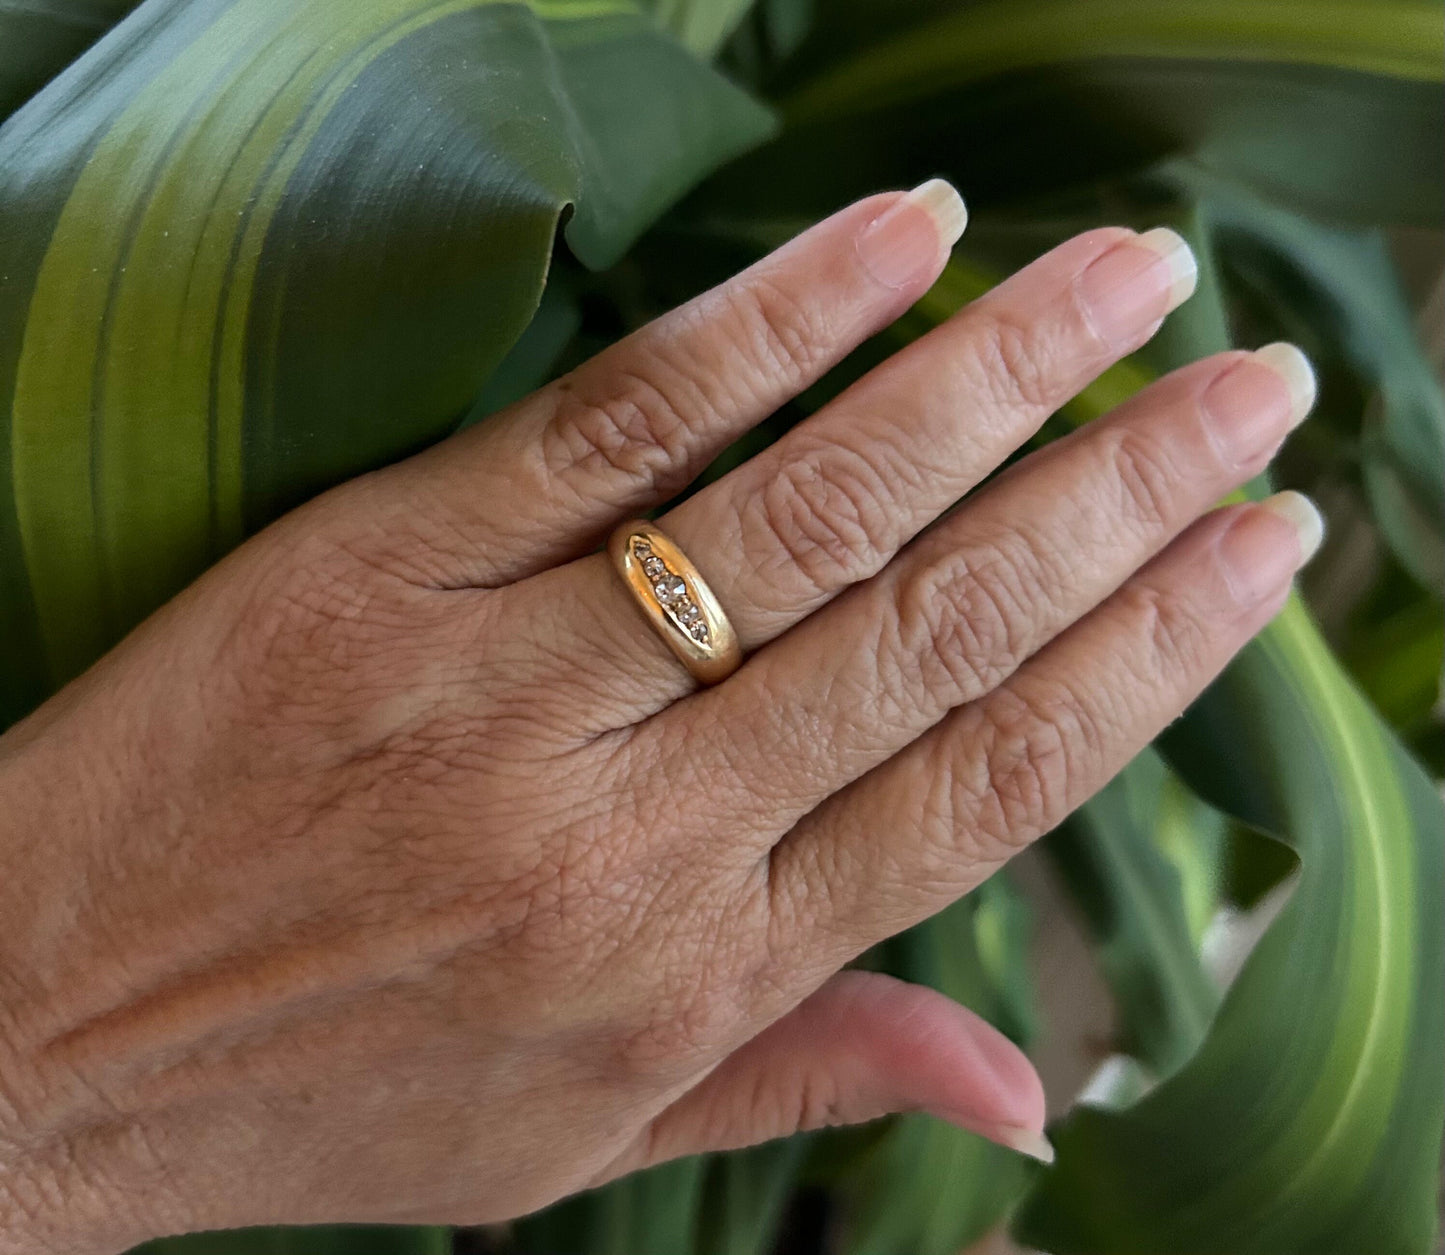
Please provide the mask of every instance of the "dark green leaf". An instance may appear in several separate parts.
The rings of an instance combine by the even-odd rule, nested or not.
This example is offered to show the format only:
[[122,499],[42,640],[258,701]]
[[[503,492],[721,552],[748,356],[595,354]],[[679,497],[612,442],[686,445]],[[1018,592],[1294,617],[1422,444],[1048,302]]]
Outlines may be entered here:
[[206,1233],[160,1240],[136,1249],[135,1255],[451,1255],[453,1233],[447,1228],[427,1227],[330,1226],[326,1227],[262,1228]]
[[[844,1255],[951,1255],[997,1226],[1020,1198],[1034,1171],[1026,1160],[975,1135],[926,1116],[904,1116],[867,1147],[844,1179],[845,1217]],[[1023,902],[1000,873],[967,898],[880,948],[882,966],[899,976],[940,989],[1017,1036],[1032,1031],[1037,1019],[1026,961],[1030,921]]]
[[767,114],[626,6],[599,0],[538,0],[534,6],[467,0],[150,0],[0,129],[0,724],[44,696],[242,537],[309,494],[434,440],[452,427],[531,317],[543,287],[556,221],[570,204],[567,240],[585,263],[604,266],[693,179],[766,132]]

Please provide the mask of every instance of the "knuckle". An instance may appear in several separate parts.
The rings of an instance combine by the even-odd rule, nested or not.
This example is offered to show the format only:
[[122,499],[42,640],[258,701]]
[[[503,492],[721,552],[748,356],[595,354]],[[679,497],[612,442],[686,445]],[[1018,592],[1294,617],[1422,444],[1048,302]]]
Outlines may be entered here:
[[1125,611],[1139,625],[1143,646],[1135,665],[1142,671],[1136,678],[1140,684],[1155,686],[1163,684],[1168,678],[1196,674],[1209,652],[1209,633],[1199,614],[1187,601],[1145,582],[1136,581],[1118,592]]
[[1002,538],[989,546],[952,554],[940,561],[925,564],[899,582],[896,611],[905,666],[934,692],[947,692],[952,705],[971,700],[993,689],[1031,652],[1033,608],[1042,579],[1037,570],[1039,563],[1030,544]]
[[990,311],[973,342],[985,395],[1003,413],[1019,410],[1051,410],[1057,398],[1052,380],[1055,374],[1050,338],[1035,324],[1021,319],[1011,311],[1001,308]]
[[656,358],[609,374],[604,389],[579,392],[577,383],[563,379],[557,386],[553,412],[545,428],[540,448],[548,480],[616,481],[649,490],[672,491],[682,487],[689,469],[688,451],[695,441],[697,423],[706,419],[706,407],[693,396],[685,397],[682,377]]
[[1145,532],[1157,533],[1168,528],[1175,512],[1173,504],[1179,493],[1178,478],[1167,449],[1157,438],[1137,429],[1125,427],[1117,432],[1109,444],[1110,471],[1119,489],[1118,516],[1137,525]]
[[824,346],[832,340],[825,313],[764,276],[757,276],[729,291],[733,315],[727,325],[745,360],[751,364],[761,380],[768,381],[770,393],[779,385],[799,388],[813,379],[823,364]]
[[991,703],[983,731],[983,793],[967,799],[978,832],[988,839],[993,857],[1009,857],[1065,816],[1080,743],[1091,744],[1094,734],[1081,715],[1081,707],[1067,689],[1049,687],[1027,694],[1023,689],[999,693]]
[[806,452],[789,458],[755,498],[756,519],[767,546],[808,582],[812,591],[827,594],[872,576],[882,566],[889,550],[890,496],[882,474],[862,455],[839,445],[828,445],[809,457]]
[[640,1015],[637,1023],[622,1031],[612,1051],[624,1074],[647,1076],[683,1075],[695,1070],[700,1060],[715,1053],[720,1042],[728,1041],[744,1014],[737,988],[719,978],[714,968],[699,969],[690,964],[676,964],[676,972],[656,994],[648,1011]]

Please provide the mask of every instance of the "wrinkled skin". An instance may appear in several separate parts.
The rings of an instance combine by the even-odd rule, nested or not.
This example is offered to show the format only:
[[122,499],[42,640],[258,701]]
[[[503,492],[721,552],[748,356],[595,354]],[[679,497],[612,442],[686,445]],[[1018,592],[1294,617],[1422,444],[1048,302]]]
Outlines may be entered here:
[[161,1233],[259,1223],[500,1220],[665,1158],[903,1110],[922,1109],[1017,1147],[1041,1149],[1043,1093],[1028,1060],[996,1031],[934,992],[842,967],[865,948],[957,899],[1100,787],[1275,614],[1308,547],[1288,509],[1210,505],[1264,466],[1300,415],[1298,388],[1260,357],[1227,353],[1171,375],[1098,424],[1029,458],[930,528],[1091,377],[1148,338],[1183,292],[1167,257],[1121,228],[1069,241],[865,378],[789,436],[660,520],[708,577],[750,653],[739,673],[700,691],[640,616],[598,545],[616,523],[669,499],[723,447],[907,307],[936,277],[959,225],[935,193],[870,197],[473,431],[316,499],[226,559],[0,743],[0,1252],[109,1252]]

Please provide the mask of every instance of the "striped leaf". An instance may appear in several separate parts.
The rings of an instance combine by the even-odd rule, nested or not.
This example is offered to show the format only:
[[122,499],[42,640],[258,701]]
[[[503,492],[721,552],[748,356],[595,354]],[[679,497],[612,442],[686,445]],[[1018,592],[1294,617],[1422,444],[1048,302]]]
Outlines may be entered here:
[[[1423,1255],[1433,1247],[1437,1174],[1445,1116],[1445,817],[1438,792],[1348,681],[1296,597],[1162,742],[1175,771],[1215,808],[1291,846],[1302,864],[1293,896],[1244,967],[1195,1052],[1209,993],[1165,1016],[1170,1034],[1135,1046],[1156,1067],[1179,1069],[1143,1101],[1121,1111],[1080,1108],[1053,1132],[1060,1159],[1029,1198],[1019,1232],[1039,1248],[1078,1255]],[[1175,328],[1172,352],[1183,357],[1217,348],[1226,336],[1218,282],[1206,273],[1199,302]],[[1064,410],[1069,426],[1090,421],[1149,381],[1155,372],[1132,359],[1110,370]],[[941,320],[991,284],[987,271],[955,261],[913,314],[914,330]],[[1096,830],[1119,818],[1117,796],[1105,793],[1075,821]],[[1172,915],[1174,888],[1163,878],[1133,907]],[[1179,921],[1163,930],[1159,943],[1188,965]],[[1102,899],[1096,885],[1085,910],[1124,890],[1116,883]],[[1215,248],[1203,237],[1196,248],[1207,263]],[[1208,212],[1192,215],[1193,230],[1207,229]],[[1187,986],[1171,984],[1170,998],[1185,999]]]
[[537,307],[559,215],[572,205],[566,240],[584,262],[603,266],[696,177],[767,132],[769,115],[620,0],[148,0],[0,127],[0,726],[53,690],[244,535],[317,490],[435,440],[453,426]]

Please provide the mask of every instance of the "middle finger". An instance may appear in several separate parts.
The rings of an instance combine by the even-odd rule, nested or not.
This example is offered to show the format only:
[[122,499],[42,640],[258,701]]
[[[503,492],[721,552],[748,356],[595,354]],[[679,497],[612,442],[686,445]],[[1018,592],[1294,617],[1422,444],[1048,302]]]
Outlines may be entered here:
[[[1161,380],[1101,420],[1026,458],[902,554],[883,572],[763,651],[727,683],[652,720],[636,733],[670,781],[691,770],[703,774],[713,795],[725,794],[728,808],[762,835],[785,826],[914,741],[953,709],[987,695],[1056,635],[1096,607],[1221,496],[1261,472],[1291,429],[1313,403],[1313,374],[1300,351],[1283,343],[1252,353],[1232,352],[1198,362]],[[683,742],[681,725],[695,721],[710,729],[707,745]]]
[[[1042,257],[868,374],[774,445],[669,512],[658,523],[697,564],[731,618],[745,651],[771,640],[847,588],[877,574],[904,544],[982,480],[1038,429],[1047,417],[1117,359],[1139,348],[1194,288],[1195,263],[1185,241],[1164,227],[1142,234],[1107,227],[1074,238]],[[602,642],[619,674],[609,680],[611,697],[641,719],[691,689],[691,680],[637,613],[605,557],[598,556],[536,578],[545,614],[558,615],[572,640]],[[590,674],[599,659],[578,660]]]

